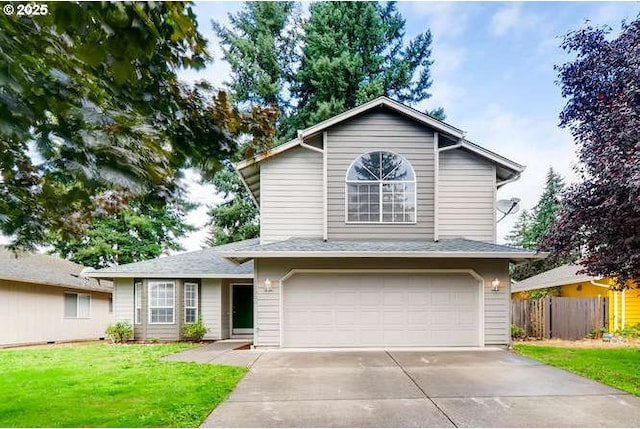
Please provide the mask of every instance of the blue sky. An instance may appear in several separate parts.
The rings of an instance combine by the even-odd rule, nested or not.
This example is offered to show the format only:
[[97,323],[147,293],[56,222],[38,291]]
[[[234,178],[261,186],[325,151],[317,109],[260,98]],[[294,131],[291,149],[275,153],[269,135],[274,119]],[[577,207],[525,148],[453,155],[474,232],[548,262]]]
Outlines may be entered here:
[[[466,131],[468,139],[527,166],[520,180],[501,189],[497,198],[519,197],[523,208],[531,209],[540,196],[548,167],[556,169],[569,181],[576,180],[571,167],[575,162],[575,147],[568,132],[558,127],[558,115],[565,103],[557,86],[554,66],[572,59],[559,48],[563,35],[584,25],[587,19],[593,26],[608,25],[617,33],[622,20],[632,21],[640,12],[640,3],[633,2],[398,2],[398,8],[406,19],[407,39],[429,28],[433,37],[432,97],[415,107],[422,109],[444,107],[448,122]],[[228,22],[227,14],[241,10],[242,2],[195,2],[201,32],[209,39],[215,62],[201,73],[185,73],[185,78],[202,77],[220,86],[228,77],[229,69],[223,60],[210,24],[212,19],[224,23]],[[192,199],[205,204],[217,202],[211,187],[192,186]],[[513,225],[516,216],[510,216],[498,224],[498,240],[502,241]],[[187,249],[198,249],[203,238],[202,231],[183,240]],[[190,220],[200,226],[205,221],[204,207],[191,216]]]

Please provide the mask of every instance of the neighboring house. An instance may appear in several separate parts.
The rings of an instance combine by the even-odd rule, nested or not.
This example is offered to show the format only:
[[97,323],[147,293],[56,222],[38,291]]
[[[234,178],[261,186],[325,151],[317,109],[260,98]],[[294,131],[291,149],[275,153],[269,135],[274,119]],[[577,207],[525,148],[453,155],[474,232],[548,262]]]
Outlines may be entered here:
[[[479,346],[510,343],[510,307],[509,262],[544,257],[530,251],[496,244],[496,190],[518,179],[525,167],[466,140],[463,131],[383,96],[300,132],[297,138],[234,166],[260,209],[261,238],[142,263],[99,270],[91,276],[116,279],[116,318],[136,322],[137,338],[178,339],[181,325],[201,313],[213,339],[252,334],[255,347]],[[180,257],[191,261],[182,265]]]
[[12,251],[0,245],[0,347],[14,345],[85,340],[95,340],[105,337],[105,329],[113,321],[112,304],[112,283],[108,281],[83,278],[81,274],[84,267],[75,263],[52,256]]
[[559,288],[558,296],[582,298],[593,297],[601,297],[608,298],[609,329],[613,331],[640,324],[640,289],[630,289],[622,291],[614,291],[609,288],[613,283],[612,279],[592,276],[577,273],[583,268],[579,265],[564,265],[512,284],[512,298],[521,300],[529,298],[531,292],[549,288]]

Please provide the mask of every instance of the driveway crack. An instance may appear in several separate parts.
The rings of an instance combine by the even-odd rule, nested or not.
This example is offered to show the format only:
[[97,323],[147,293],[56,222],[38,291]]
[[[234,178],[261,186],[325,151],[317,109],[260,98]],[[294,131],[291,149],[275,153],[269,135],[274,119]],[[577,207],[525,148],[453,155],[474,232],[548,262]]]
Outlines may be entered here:
[[428,400],[450,421],[453,426],[457,428],[458,426],[439,405],[427,394],[409,373],[405,369],[389,352],[390,351],[384,350],[387,355],[402,371],[420,391],[424,396]]

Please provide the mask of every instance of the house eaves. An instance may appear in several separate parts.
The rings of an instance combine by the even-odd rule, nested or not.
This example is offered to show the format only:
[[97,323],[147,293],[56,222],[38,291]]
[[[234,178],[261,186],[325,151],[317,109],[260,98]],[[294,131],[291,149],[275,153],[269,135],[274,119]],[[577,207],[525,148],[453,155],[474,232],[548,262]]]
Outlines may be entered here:
[[[512,284],[511,292],[520,292],[568,285],[578,283],[583,283],[601,280],[603,277],[592,276],[585,274],[577,274],[583,268],[578,265],[572,265],[568,264],[544,272]],[[596,286],[606,287],[598,284],[590,283]]]
[[386,108],[432,128],[443,135],[453,142],[456,149],[466,150],[496,165],[498,178],[505,184],[518,178],[520,174],[524,171],[525,167],[506,158],[465,139],[466,133],[461,130],[410,107],[386,97],[382,96],[362,105],[335,116],[308,128],[298,131],[297,137],[283,144],[260,153],[249,159],[240,162],[234,165],[235,171],[241,178],[251,197],[258,207],[260,202],[260,164],[264,161],[296,147],[304,147],[308,149],[312,149],[304,144],[305,139],[320,134],[328,128],[375,108]]
[[512,247],[461,239],[453,240],[444,240],[437,243],[409,241],[395,242],[345,241],[331,241],[325,242],[321,239],[301,238],[297,237],[280,242],[254,246],[227,251],[221,251],[219,255],[239,264],[257,258],[423,258],[490,259],[507,259],[514,262],[545,258],[548,253],[538,253]]

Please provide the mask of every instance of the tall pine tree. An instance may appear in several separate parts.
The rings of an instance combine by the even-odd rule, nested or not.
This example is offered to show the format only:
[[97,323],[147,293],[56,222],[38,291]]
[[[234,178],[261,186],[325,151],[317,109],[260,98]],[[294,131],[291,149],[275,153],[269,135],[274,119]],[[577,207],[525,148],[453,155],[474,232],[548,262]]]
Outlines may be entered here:
[[294,128],[304,128],[347,110],[381,95],[387,95],[402,102],[411,103],[429,98],[431,55],[431,33],[427,30],[406,44],[404,38],[405,21],[393,1],[383,5],[377,2],[318,2],[311,5],[309,21],[304,24],[302,59],[299,70],[294,76],[293,91],[297,101],[298,111],[285,133],[292,134]]
[[245,3],[243,9],[235,15],[229,14],[230,27],[225,27],[213,20],[213,28],[219,39],[223,50],[224,59],[231,66],[231,79],[227,84],[236,103],[247,103],[264,107],[276,107],[282,115],[287,115],[289,108],[288,86],[290,82],[293,68],[297,57],[296,52],[299,36],[299,7],[293,2],[252,1]]
[[[565,187],[564,179],[551,167],[547,174],[543,193],[531,212],[523,211],[517,221],[507,239],[510,244],[527,249],[540,250],[541,244],[549,234],[557,219],[560,208],[561,195]],[[571,258],[552,258],[520,265],[513,268],[512,277],[516,280],[527,278],[569,262]]]

